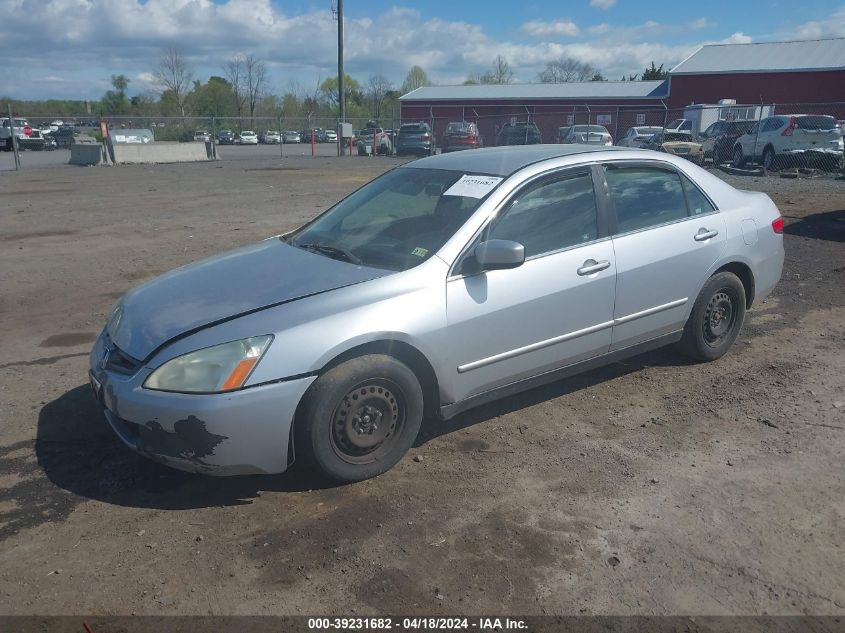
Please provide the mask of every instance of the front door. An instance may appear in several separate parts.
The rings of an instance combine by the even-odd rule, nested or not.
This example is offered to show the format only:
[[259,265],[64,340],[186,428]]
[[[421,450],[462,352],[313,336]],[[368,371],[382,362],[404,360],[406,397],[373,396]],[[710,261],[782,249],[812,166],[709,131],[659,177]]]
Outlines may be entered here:
[[599,222],[591,169],[583,168],[540,178],[522,187],[506,204],[496,219],[483,232],[477,242],[492,239],[513,240],[525,246],[526,261],[518,268],[454,275],[447,281],[447,315],[452,379],[446,389],[452,402],[558,367],[605,353],[610,345],[616,271],[613,247],[603,222]]

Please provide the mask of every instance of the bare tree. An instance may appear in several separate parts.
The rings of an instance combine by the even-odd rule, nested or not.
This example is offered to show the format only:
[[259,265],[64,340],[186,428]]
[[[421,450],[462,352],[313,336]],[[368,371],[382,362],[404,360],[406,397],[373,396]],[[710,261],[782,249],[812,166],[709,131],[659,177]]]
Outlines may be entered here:
[[545,69],[538,74],[538,80],[543,83],[561,83],[583,81],[589,81],[601,73],[596,68],[587,63],[571,58],[561,58],[547,63]]
[[256,106],[263,94],[265,88],[267,71],[265,63],[251,54],[243,58],[244,78],[244,85],[246,89],[246,96],[250,114],[250,119],[254,118]]
[[183,117],[187,114],[185,106],[187,96],[191,89],[194,73],[187,59],[176,46],[170,46],[160,53],[157,66],[153,69],[153,74],[159,86],[166,90],[171,91]]
[[367,83],[366,90],[367,96],[372,104],[372,112],[375,119],[380,120],[382,107],[387,97],[388,93],[392,91],[393,87],[390,81],[383,74],[371,75]]
[[513,73],[507,61],[503,56],[500,55],[495,58],[491,69],[482,77],[482,83],[497,84],[510,84],[513,78]]
[[246,102],[246,91],[244,87],[244,58],[238,54],[225,64],[224,71],[227,79],[231,85],[237,114],[238,118],[242,117],[244,106]]

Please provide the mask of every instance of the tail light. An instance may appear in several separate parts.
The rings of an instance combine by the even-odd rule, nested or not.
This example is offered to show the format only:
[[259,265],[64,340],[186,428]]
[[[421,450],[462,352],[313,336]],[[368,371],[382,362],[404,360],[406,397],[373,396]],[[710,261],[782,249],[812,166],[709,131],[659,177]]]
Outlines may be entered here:
[[782,136],[792,136],[795,128],[795,117],[791,115],[789,124],[786,129],[782,132]]
[[429,140],[430,138],[430,134],[426,133],[427,134],[423,134],[422,138],[424,139],[422,140]]
[[771,224],[773,231],[777,234],[782,234],[784,230],[784,217],[778,217],[777,219],[773,220]]

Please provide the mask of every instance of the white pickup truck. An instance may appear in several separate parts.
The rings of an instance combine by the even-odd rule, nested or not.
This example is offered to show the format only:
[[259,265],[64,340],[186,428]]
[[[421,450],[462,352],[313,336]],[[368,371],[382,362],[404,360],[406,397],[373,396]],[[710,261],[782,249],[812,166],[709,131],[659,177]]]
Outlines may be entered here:
[[13,127],[10,126],[9,117],[0,119],[0,149],[7,151],[12,151],[13,147],[12,134],[16,136],[19,149],[27,149],[40,150],[45,149],[45,140],[40,131],[35,127],[31,126],[25,118],[17,117],[12,117]]

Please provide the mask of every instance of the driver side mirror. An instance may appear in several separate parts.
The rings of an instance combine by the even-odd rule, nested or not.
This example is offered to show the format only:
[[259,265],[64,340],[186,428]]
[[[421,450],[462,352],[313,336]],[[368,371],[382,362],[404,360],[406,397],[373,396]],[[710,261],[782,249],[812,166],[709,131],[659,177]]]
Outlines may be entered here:
[[509,269],[521,266],[525,260],[524,246],[518,242],[507,240],[492,239],[478,244],[474,250],[474,255],[477,271]]

